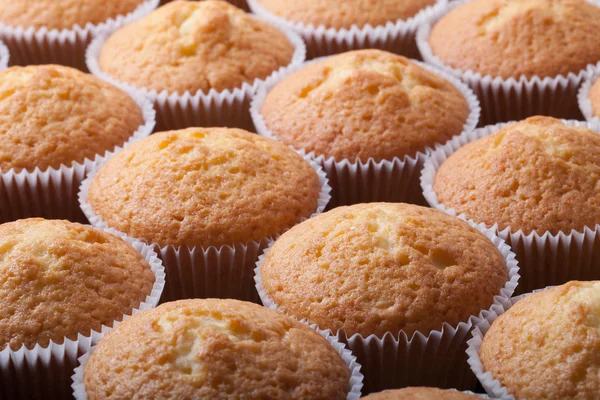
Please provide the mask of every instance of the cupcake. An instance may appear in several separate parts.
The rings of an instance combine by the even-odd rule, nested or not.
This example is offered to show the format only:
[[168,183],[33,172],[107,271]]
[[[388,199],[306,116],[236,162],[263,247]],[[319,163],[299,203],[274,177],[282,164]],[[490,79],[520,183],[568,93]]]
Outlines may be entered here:
[[551,285],[561,284],[571,280],[590,280],[600,278],[597,258],[600,254],[600,243],[596,240],[600,218],[600,193],[597,189],[597,178],[600,174],[600,126],[575,121],[567,123],[550,117],[532,117],[521,122],[492,126],[465,133],[434,152],[423,169],[423,188],[430,205],[455,215],[464,214],[466,218],[496,229],[518,255],[522,278],[519,287],[521,293]]
[[237,129],[215,128],[190,128],[186,130],[157,133],[119,152],[104,165],[98,163],[83,186],[80,198],[84,212],[93,225],[111,227],[153,245],[165,263],[168,277],[164,300],[198,297],[216,297],[258,300],[253,281],[253,268],[259,253],[272,238],[324,208],[328,199],[328,188],[324,174],[288,147],[276,141]]
[[599,74],[596,74],[589,79],[585,81],[579,91],[578,98],[579,107],[585,119],[589,121],[600,118],[600,83]]
[[161,7],[147,16],[116,31],[109,36],[105,34],[92,43],[88,51],[88,66],[91,72],[113,82],[117,82],[147,95],[154,101],[158,112],[158,126],[160,130],[186,128],[192,126],[231,126],[252,129],[248,111],[250,101],[258,85],[275,72],[303,61],[305,50],[301,39],[295,35],[248,14],[227,2],[218,0],[194,1],[178,0]]
[[158,0],[48,0],[15,1],[11,0],[0,0],[0,39],[6,43],[12,54],[11,65],[21,65],[54,63],[74,67],[85,71],[85,49],[92,39],[105,29],[115,29],[148,13],[158,5]]
[[252,113],[257,131],[262,135],[274,137],[289,145],[308,153],[321,164],[332,181],[333,191],[332,206],[374,201],[386,201],[424,203],[418,180],[418,173],[428,149],[438,143],[444,143],[453,136],[476,125],[479,109],[475,96],[461,83],[434,70],[400,56],[378,50],[355,51],[308,63],[287,76],[281,76],[258,94],[252,105]]
[[436,388],[426,387],[410,387],[402,389],[386,391],[369,395],[362,398],[366,400],[474,400],[478,398],[475,394],[459,392],[452,390],[444,390]]
[[123,91],[93,76],[68,67],[53,65],[12,67],[0,72],[0,171],[2,177],[0,184],[0,221],[4,222],[31,217],[61,218],[73,220],[85,220],[77,204],[77,190],[94,159],[126,143],[148,135],[154,126],[154,113],[150,104],[140,96],[133,98]]
[[600,314],[600,281],[584,282],[572,281],[564,285],[532,294],[515,298],[480,323],[474,331],[469,350],[471,357],[469,361],[487,392],[493,397],[517,399],[594,399],[600,392],[600,332],[599,328]]
[[[248,4],[247,6],[246,0],[226,0],[230,3],[246,11],[249,11]],[[162,5],[172,1],[173,0],[161,0],[160,3]]]
[[419,25],[445,6],[447,0],[383,0],[377,1],[347,0],[342,2],[335,0],[305,0],[301,1],[287,0],[247,0],[251,10],[258,15],[289,27],[302,36],[307,44],[307,55],[311,58],[329,55],[357,49],[376,48],[415,58],[419,55],[415,42],[415,34]]
[[138,242],[126,242],[116,235],[79,224],[60,220],[26,219],[0,225],[0,322],[0,395],[3,399],[32,398],[63,398],[69,389],[69,377],[78,357],[97,341],[101,331],[138,309],[151,308],[158,302],[164,281],[162,265],[152,250]]
[[318,333],[294,319],[255,304],[232,300],[208,299],[195,299],[169,303],[131,317],[107,334],[76,371],[73,385],[76,399],[154,399],[161,398],[196,399],[238,398],[251,399],[357,399],[360,395],[360,374],[352,356],[333,338]]
[[369,203],[337,208],[295,226],[274,242],[256,269],[257,288],[264,305],[315,324],[321,329],[331,331],[350,347],[364,367],[367,392],[411,385],[470,388],[475,378],[469,373],[464,352],[472,318],[493,305],[498,299],[510,296],[518,278],[516,265],[507,246],[489,231],[482,232],[470,226],[466,222],[438,211],[413,205],[392,203]]
[[486,124],[521,119],[537,114],[569,118],[579,118],[576,101],[577,91],[582,82],[600,67],[600,37],[596,33],[600,27],[600,6],[587,0],[541,1],[467,0],[448,3],[447,7],[431,19],[431,23],[422,25],[417,36],[417,43],[425,61],[445,69],[465,81],[477,94],[482,104],[482,122]]

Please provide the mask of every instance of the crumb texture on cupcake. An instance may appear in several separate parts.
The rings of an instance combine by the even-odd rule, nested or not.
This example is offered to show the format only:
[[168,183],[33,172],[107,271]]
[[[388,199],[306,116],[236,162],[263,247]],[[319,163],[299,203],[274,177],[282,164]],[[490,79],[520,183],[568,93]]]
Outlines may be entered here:
[[63,343],[65,337],[74,340],[80,334],[89,336],[91,329],[99,331],[102,325],[110,325],[144,301],[151,292],[155,278],[150,266],[135,249],[117,236],[83,225],[57,220],[27,219],[0,225],[0,349],[10,346],[15,351],[23,345],[30,349],[37,344],[48,346],[50,339],[56,343]]
[[219,91],[241,87],[243,83],[266,78],[273,72],[291,62],[294,51],[294,47],[282,32],[265,22],[257,19],[228,3],[220,0],[190,1],[178,0],[163,6],[141,19],[128,25],[111,35],[102,48],[99,58],[99,65],[102,70],[118,80],[143,88],[183,93],[188,90],[192,94],[200,90],[206,93],[211,89]]
[[293,22],[302,23],[306,25],[311,24],[315,26],[323,25],[329,28],[350,28],[353,24],[361,28],[369,23],[373,27],[400,20],[409,19],[428,6],[434,4],[436,0],[347,0],[343,1],[335,0],[258,0],[259,4],[272,13]]
[[561,286],[528,296],[518,302],[506,312],[496,319],[484,337],[480,352],[480,357],[485,369],[497,379],[518,399],[543,399],[556,400],[569,398],[578,399],[596,399],[600,390],[600,281],[584,282],[573,281]]
[[548,231],[555,235],[560,231],[570,233],[572,229],[582,231],[586,226],[593,228],[600,220],[600,192],[598,188],[600,177],[600,135],[592,130],[580,127],[568,127],[560,120],[548,117],[532,117],[523,121],[511,124],[488,136],[466,145],[450,156],[440,167],[435,177],[434,186],[439,202],[448,208],[453,208],[458,214],[465,213],[468,218],[491,226],[497,223],[501,230],[507,227],[516,232],[520,229],[527,234],[534,230],[541,234]]
[[456,87],[446,80],[403,57],[378,50],[361,50],[342,54],[306,66],[280,82],[269,92],[261,109],[261,113],[269,130],[285,143],[301,149],[338,160],[346,159],[367,161],[371,157],[377,161],[415,155],[429,146],[447,141],[451,137],[460,133],[469,115],[469,107],[464,97]]
[[126,15],[132,12],[145,1],[143,0],[28,0],[0,0],[0,23],[12,26],[20,26],[24,28],[33,27],[37,28],[46,27],[50,29],[72,29],[76,24],[83,28],[87,23],[98,24],[111,18],[115,18],[120,15]]
[[83,162],[85,158],[92,159],[98,154],[102,155],[127,141],[144,122],[142,111],[132,98],[125,92],[95,77],[72,68],[56,65],[43,65],[39,66],[12,67],[0,72],[0,138],[2,142],[0,149],[0,170],[4,172],[14,168],[17,172],[23,169],[32,170],[37,167],[44,170],[50,167],[57,168],[62,165],[71,166],[73,162]]
[[525,76],[550,77],[571,72],[577,73],[589,64],[594,64],[600,61],[600,8],[585,0],[475,0],[452,10],[433,26],[429,40],[432,51],[442,62],[452,67],[505,78]]
[[271,248],[261,268],[264,290],[282,310],[300,319],[306,318],[323,329],[330,329],[335,332],[342,328],[348,336],[358,333],[366,337],[372,333],[381,337],[388,331],[395,335],[402,329],[409,335],[418,330],[426,335],[432,330],[441,329],[444,321],[453,326],[490,307],[494,298],[507,281],[506,261],[489,239],[463,221],[432,209],[398,203],[371,203],[338,208],[305,221],[282,235]]
[[191,128],[186,130],[158,133],[134,144],[111,158],[93,179],[89,191],[89,201],[95,213],[103,218],[108,225],[131,236],[161,245],[216,246],[261,239],[283,231],[316,211],[320,190],[319,178],[312,166],[290,148],[279,142],[237,129],[213,128]]
[[385,391],[369,395],[362,398],[366,400],[473,400],[479,398],[476,396],[452,390],[446,390],[429,387],[409,387],[402,389]]
[[589,95],[588,96],[592,106],[592,111],[594,116],[599,117],[600,117],[600,79],[597,79],[590,89]]
[[349,389],[350,373],[345,363],[324,338],[307,326],[284,315],[255,304],[232,300],[200,299],[167,303],[129,318],[101,340],[85,367],[84,380],[89,399],[148,399],[165,398],[188,399],[321,399],[326,400],[345,399]]

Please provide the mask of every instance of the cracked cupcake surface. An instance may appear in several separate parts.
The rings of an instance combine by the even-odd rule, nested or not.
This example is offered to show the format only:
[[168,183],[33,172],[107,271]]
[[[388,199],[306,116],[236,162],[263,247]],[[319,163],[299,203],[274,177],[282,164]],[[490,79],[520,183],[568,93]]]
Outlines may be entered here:
[[569,398],[584,399],[596,398],[600,390],[600,281],[584,282],[573,281],[561,286],[530,295],[522,299],[495,320],[484,337],[480,352],[480,357],[485,369],[489,372],[518,399],[530,399],[534,398],[556,400]]
[[208,299],[203,300],[195,299],[163,304],[157,308],[140,313],[126,320],[102,339],[85,367],[84,379],[88,399],[170,398],[185,399],[223,399],[234,398],[257,399],[271,398],[344,400],[350,388],[349,383],[350,375],[347,365],[325,339],[307,326],[289,317],[255,304],[232,300]]
[[307,161],[282,143],[237,129],[215,128],[191,128],[186,130],[157,133],[128,147],[111,158],[92,180],[89,191],[89,202],[95,212],[110,226],[131,236],[161,245],[216,246],[259,240],[284,231],[316,211],[321,187],[317,173]]
[[187,91],[193,94],[200,90],[206,93],[211,89],[219,91],[241,87],[243,83],[265,78],[275,71],[291,62],[295,48],[282,32],[265,22],[258,20],[229,3],[220,0],[192,1],[178,0],[163,6],[143,18],[124,27],[112,34],[101,49],[99,60],[100,69],[118,80],[140,87],[160,91],[165,90],[182,94]]
[[0,225],[0,350],[8,346],[17,351],[22,345],[32,349],[37,343],[44,348],[50,342],[63,343],[65,337],[76,341],[78,334],[89,335],[91,330],[99,331],[102,325],[112,326],[113,321],[122,319],[123,314],[129,313],[150,295],[155,278],[150,266],[134,248],[117,236],[82,225],[58,220],[26,219]]
[[476,0],[456,7],[434,24],[429,40],[432,52],[445,64],[464,71],[469,70],[486,75],[498,76],[506,79],[511,77],[518,78],[523,75],[529,78],[534,76],[551,77],[561,74],[566,75],[570,72],[577,73],[589,64],[596,64],[600,59],[600,8],[585,0]]
[[443,143],[453,136],[460,133],[469,115],[469,107],[464,97],[456,87],[443,78],[403,57],[377,50],[360,50],[346,53],[307,65],[278,83],[268,94],[260,111],[269,130],[283,142],[294,147],[338,160],[348,159],[352,162],[358,159],[366,162],[371,157],[377,161],[413,156],[436,143]]
[[348,336],[356,333],[366,336],[374,334],[380,337],[389,331],[395,336],[402,330],[410,336],[416,330],[426,335],[431,331],[441,329],[444,322],[454,326],[492,305],[494,296],[499,295],[508,278],[505,260],[494,244],[481,233],[462,220],[431,209],[399,203],[370,203],[337,208],[303,222],[282,235],[270,249],[261,268],[264,290],[282,310],[300,319],[306,318],[323,329],[330,329],[334,332],[343,329]]
[[463,146],[450,156],[440,167],[435,176],[434,186],[439,202],[448,208],[453,208],[458,214],[465,213],[467,217],[490,226],[497,223],[501,230],[509,226],[514,233],[521,228],[526,235],[532,231],[557,233],[561,231],[568,233],[573,229],[581,231],[587,226],[593,228],[600,220],[600,192],[598,188],[600,180],[600,134],[582,127],[568,127],[560,120],[548,117],[532,117],[523,121],[511,124],[490,135]]

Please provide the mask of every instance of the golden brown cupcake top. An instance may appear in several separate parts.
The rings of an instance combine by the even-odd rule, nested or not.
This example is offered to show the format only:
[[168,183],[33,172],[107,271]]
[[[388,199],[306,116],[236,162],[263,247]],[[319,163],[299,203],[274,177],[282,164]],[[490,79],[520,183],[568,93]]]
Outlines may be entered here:
[[117,236],[82,225],[60,220],[26,219],[0,225],[0,350],[8,346],[15,351],[23,345],[31,349],[38,343],[45,348],[51,340],[57,343],[63,343],[65,338],[75,340],[79,334],[89,335],[91,330],[99,331],[102,325],[110,325],[144,301],[151,292],[155,278],[150,266],[134,248]]
[[127,141],[144,122],[142,111],[132,98],[123,91],[95,77],[72,68],[56,65],[42,65],[40,66],[12,67],[0,72],[0,171],[6,171],[13,168],[18,172],[23,169],[32,170],[38,167],[43,171],[49,167],[58,168],[62,164],[69,166],[74,162],[83,162],[85,158],[91,159]]
[[591,88],[588,96],[592,106],[592,112],[594,116],[599,117],[600,117],[600,79],[597,79]]
[[486,371],[491,372],[494,378],[499,380],[516,399],[596,399],[600,390],[600,282],[574,282],[528,296],[518,302],[506,312],[496,319],[484,337],[480,352],[480,357]]
[[402,389],[386,391],[369,395],[362,398],[366,400],[473,400],[479,398],[476,396],[452,390],[444,390],[436,388],[424,387],[411,387]]
[[335,0],[258,0],[259,4],[268,11],[289,21],[302,23],[306,25],[311,24],[315,26],[323,25],[329,28],[350,28],[353,24],[362,27],[368,24],[372,26],[384,25],[388,22],[394,22],[411,18],[424,8],[435,3],[435,0],[347,0],[343,1]]
[[548,117],[532,117],[523,121],[511,124],[488,136],[465,145],[449,157],[440,167],[435,177],[434,186],[439,202],[448,208],[454,208],[458,214],[465,213],[468,218],[493,226],[496,222],[501,230],[509,226],[515,232],[520,229],[527,234],[534,230],[541,233],[548,231],[553,234],[575,230],[582,231],[585,226],[593,227],[600,222],[600,192],[598,188],[600,177],[600,135],[592,130],[580,127],[568,127],[560,120]]
[[72,29],[76,24],[83,28],[87,23],[99,24],[109,19],[129,14],[142,4],[144,0],[32,0],[23,1],[0,0],[0,22],[10,26],[33,27],[37,28],[46,27],[50,29]]
[[145,17],[122,28],[109,37],[100,52],[99,65],[102,70],[117,79],[143,88],[183,93],[187,91],[194,93],[200,90],[207,93],[211,88],[219,91],[241,87],[244,82],[252,83],[256,79],[264,79],[277,69],[290,64],[295,48],[282,32],[265,22],[255,18],[227,2],[216,0],[200,1],[175,1],[159,8]]
[[600,61],[600,8],[585,0],[474,0],[452,10],[433,26],[429,40],[432,52],[445,64],[461,70],[470,70],[486,75],[499,76],[505,78],[525,76],[529,78],[533,76],[548,77],[571,72],[577,73],[589,64],[594,64]]
[[326,340],[307,326],[289,317],[255,304],[233,300],[209,299],[194,299],[163,304],[157,308],[142,312],[121,323],[101,340],[85,367],[84,380],[88,399],[123,398],[154,399],[161,398],[192,399],[321,399],[326,400],[345,399],[349,390],[350,373],[344,361]]
[[269,130],[287,144],[338,160],[344,159],[365,161],[372,157],[377,161],[396,157],[413,156],[436,143],[443,143],[453,136],[460,134],[469,114],[469,107],[464,97],[456,87],[446,80],[403,57],[378,50],[359,50],[345,53],[308,65],[281,81],[269,92],[261,109],[261,113]]
[[131,236],[162,245],[217,246],[261,239],[283,231],[316,211],[320,190],[319,176],[309,163],[284,144],[238,129],[214,128],[191,128],[185,130],[157,133],[121,151],[107,162],[93,179],[89,191],[89,201],[94,211],[110,226]]
[[441,329],[444,322],[453,326],[490,307],[494,296],[499,295],[507,280],[506,261],[489,239],[463,221],[433,209],[398,203],[370,203],[337,208],[303,222],[282,235],[274,244],[262,265],[261,272],[265,291],[282,310],[300,319],[306,318],[323,329],[330,329],[335,332],[342,328],[349,335],[358,333],[364,336],[374,334],[381,337],[388,331],[395,335],[403,329],[408,335],[418,330],[426,335],[432,330]]

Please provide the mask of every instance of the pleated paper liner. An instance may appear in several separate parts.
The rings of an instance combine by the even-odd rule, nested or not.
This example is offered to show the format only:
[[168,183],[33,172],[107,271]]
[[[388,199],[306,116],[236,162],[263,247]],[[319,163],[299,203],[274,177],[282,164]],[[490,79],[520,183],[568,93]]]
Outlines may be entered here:
[[157,122],[156,131],[176,130],[195,126],[210,127],[214,126],[225,127],[235,127],[254,131],[249,111],[251,101],[259,87],[274,76],[300,64],[305,60],[306,48],[301,38],[293,32],[282,27],[275,25],[285,35],[295,48],[290,64],[275,71],[268,77],[264,79],[256,79],[250,83],[245,83],[240,87],[231,90],[217,91],[212,89],[207,93],[200,91],[193,93],[187,91],[182,94],[165,90],[158,92],[152,89],[138,87],[130,83],[120,81],[101,70],[98,61],[101,49],[108,38],[115,30],[105,32],[97,36],[88,47],[86,54],[86,63],[91,73],[105,80],[130,92],[140,93],[153,101],[157,114]]
[[[274,234],[256,241],[252,240],[244,243],[237,243],[217,247],[213,246],[205,247],[174,246],[170,245],[164,246],[154,243],[149,244],[157,253],[164,263],[167,271],[167,285],[161,302],[190,298],[231,298],[259,303],[259,299],[254,286],[254,273],[255,263],[263,249],[273,240],[278,237],[280,233]],[[108,227],[107,223],[98,215],[94,211],[92,206],[88,201],[88,193],[91,182],[97,173],[110,157],[100,160],[92,166],[91,171],[81,186],[79,194],[79,200],[82,211],[93,226],[103,228]],[[305,158],[317,172],[321,186],[317,207],[311,217],[321,213],[329,202],[331,189],[324,171],[312,160]]]
[[[70,387],[72,371],[77,365],[77,359],[98,342],[105,332],[111,329],[104,324],[99,331],[91,330],[89,335],[78,334],[77,339],[73,340],[65,338],[62,344],[51,341],[47,347],[37,345],[30,350],[24,346],[17,350],[7,347],[0,352],[0,398],[4,400],[61,399],[71,399],[71,393]],[[132,310],[131,315],[135,314],[140,311],[155,307],[158,303],[165,284],[165,272],[161,261],[151,247],[111,229],[105,229],[108,233],[116,234],[132,245],[147,260],[156,278],[151,292],[141,304]],[[112,324],[118,324],[117,320]]]
[[600,121],[600,118],[594,115],[592,104],[589,97],[590,91],[595,82],[600,78],[600,71],[584,81],[578,93],[578,102],[579,108],[586,121]]
[[0,71],[6,69],[10,60],[10,53],[8,48],[4,43],[0,41]]
[[[342,329],[334,334],[340,342],[345,343],[356,356],[363,368],[362,371],[365,377],[365,393],[376,392],[381,390],[414,386],[431,386],[443,388],[456,388],[460,390],[473,390],[475,385],[475,377],[468,367],[466,352],[468,336],[477,317],[475,314],[454,327],[445,322],[440,330],[433,330],[428,335],[416,331],[410,338],[404,331],[396,332],[388,332],[381,337],[374,335],[364,337],[359,334],[348,336]],[[509,246],[496,236],[494,230],[471,224],[485,235],[499,250],[506,261],[508,279],[505,285],[494,298],[492,307],[505,301],[511,297],[519,281],[519,267]],[[284,312],[265,291],[262,280],[261,267],[269,250],[275,242],[271,242],[269,246],[260,257],[256,265],[255,274],[256,288],[264,306],[273,309]],[[481,319],[484,310],[478,315]]]
[[[465,82],[476,94],[481,102],[482,112],[480,122],[481,126],[514,120],[519,120],[536,115],[547,115],[559,118],[580,119],[580,114],[577,104],[577,92],[583,81],[593,75],[596,71],[600,71],[600,63],[590,64],[583,70],[570,72],[566,76],[542,77],[536,76],[528,78],[524,76],[505,79],[488,75],[483,76],[475,71],[468,70],[464,71],[445,65],[432,51],[429,44],[429,37],[432,26],[450,11],[473,0],[449,1],[445,8],[440,9],[429,19],[429,23],[422,24],[419,28],[416,37],[416,41],[421,55],[425,62],[443,69]],[[600,0],[587,0],[593,4],[600,6]]]
[[[520,230],[513,231],[510,226],[500,231],[496,225],[487,228],[494,230],[514,251],[519,262],[521,278],[518,289],[517,294],[524,293],[547,286],[563,284],[571,280],[591,280],[600,279],[600,224],[593,227],[587,227],[582,231],[560,232],[554,236],[549,232],[540,232],[534,231],[526,235]],[[424,196],[431,207],[436,208],[448,214],[457,216],[456,210],[447,207],[440,203],[433,187],[435,176],[441,164],[461,147],[468,143],[492,134],[509,123],[502,123],[481,128],[471,131],[466,131],[459,136],[452,139],[432,152],[422,171],[421,182]],[[578,126],[600,132],[600,122],[563,121],[569,126]],[[469,219],[461,213],[460,218]]]
[[[79,206],[78,199],[78,193],[80,184],[96,162],[108,156],[112,152],[107,150],[103,155],[96,155],[94,160],[86,159],[82,162],[74,162],[70,165],[62,165],[57,168],[50,167],[44,170],[36,168],[32,171],[24,170],[17,172],[13,169],[0,172],[0,223],[31,217],[41,217],[49,219],[67,219],[71,221],[88,223]],[[155,113],[151,102],[139,94],[132,93],[131,95],[142,111],[144,122],[122,146],[128,145],[150,135],[155,125]]]
[[[332,188],[332,198],[327,209],[339,206],[368,202],[403,202],[421,205],[426,205],[419,182],[420,172],[430,148],[425,148],[423,151],[411,156],[389,160],[375,161],[374,159],[351,161],[346,159],[338,160],[311,152],[307,154],[305,150],[299,149],[300,153],[314,159],[326,172]],[[251,105],[250,111],[257,133],[263,136],[278,140],[277,136],[267,127],[264,119],[260,112],[263,104],[269,92],[273,87],[293,73],[312,63],[323,61],[325,57],[302,64],[276,74],[260,88]],[[467,130],[474,129],[478,122],[481,109],[477,98],[469,88],[451,75],[434,67],[415,61],[418,65],[439,75],[454,85],[463,95],[469,107],[470,113],[462,129]]]
[[71,29],[65,29],[61,30],[55,29],[27,27],[16,27],[0,24],[0,40],[4,41],[11,53],[11,65],[51,64],[59,64],[73,67],[87,72],[85,61],[85,50],[94,37],[104,30],[114,30],[146,15],[158,6],[160,0],[146,0],[131,13],[111,18],[99,24],[88,23],[83,27],[76,25]]
[[250,9],[257,15],[288,27],[300,35],[307,44],[307,58],[311,59],[358,49],[376,48],[413,58],[419,58],[419,53],[415,41],[415,37],[418,27],[446,6],[448,0],[439,0],[433,5],[426,7],[413,17],[405,20],[390,21],[384,25],[376,26],[367,25],[361,28],[355,25],[350,28],[335,29],[320,25],[316,27],[311,24],[297,23],[278,16],[265,9],[258,0],[247,0]]

